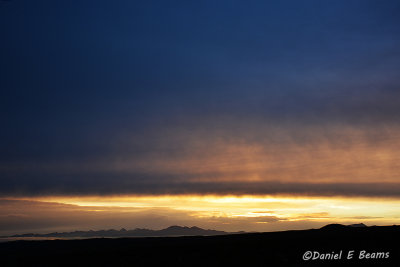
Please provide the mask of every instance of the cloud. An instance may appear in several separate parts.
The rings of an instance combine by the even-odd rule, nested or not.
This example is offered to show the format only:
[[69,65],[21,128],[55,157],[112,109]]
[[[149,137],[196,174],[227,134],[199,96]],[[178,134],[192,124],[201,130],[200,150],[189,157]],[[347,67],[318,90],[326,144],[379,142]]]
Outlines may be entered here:
[[382,219],[385,217],[371,216],[353,216],[351,217],[345,217],[348,219],[356,219],[363,220],[378,219]]
[[270,181],[268,182],[174,182],[162,181],[161,178],[156,181],[145,182],[147,181],[133,180],[129,177],[127,178],[116,177],[120,180],[117,183],[106,180],[97,182],[80,180],[73,181],[68,184],[61,184],[50,187],[49,183],[37,184],[33,183],[29,184],[24,184],[24,188],[17,184],[8,187],[2,186],[0,193],[5,196],[14,196],[67,195],[117,195],[121,194],[130,195],[235,195],[289,195],[312,196],[337,196],[360,197],[400,197],[400,183],[291,183],[286,183]]
[[333,217],[327,212],[319,212],[317,213],[307,213],[299,214],[297,217],[296,215],[296,219],[333,219]]
[[27,161],[17,160],[0,163],[0,195],[89,195],[96,194],[107,195],[130,194],[148,195],[183,194],[214,194],[218,195],[235,194],[291,194],[298,195],[399,197],[399,187],[398,172],[400,156],[399,128],[394,126],[375,128],[335,125],[326,126],[312,125],[281,124],[264,125],[257,120],[250,122],[224,120],[224,126],[218,125],[219,119],[190,128],[174,126],[144,136],[127,133],[117,141],[109,152],[94,157],[76,158],[40,158]]

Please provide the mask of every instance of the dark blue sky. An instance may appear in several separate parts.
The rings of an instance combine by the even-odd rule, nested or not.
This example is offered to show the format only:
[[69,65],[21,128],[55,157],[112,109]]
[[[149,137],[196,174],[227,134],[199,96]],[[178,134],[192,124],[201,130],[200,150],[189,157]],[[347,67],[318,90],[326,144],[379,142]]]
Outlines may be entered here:
[[[0,192],[7,193],[36,191],[62,193],[61,185],[67,179],[79,184],[87,174],[78,163],[122,159],[155,153],[171,158],[188,145],[185,140],[195,138],[209,142],[210,135],[246,139],[249,143],[265,142],[269,137],[260,138],[260,132],[269,127],[283,127],[295,140],[298,132],[310,125],[321,127],[354,125],[368,132],[377,128],[387,129],[386,134],[400,122],[400,3],[395,1],[103,1],[33,1],[15,0],[0,3],[0,89],[1,130],[0,135]],[[74,171],[65,178],[58,178],[66,175],[62,168],[54,167],[50,173],[36,166],[64,166],[66,161]],[[108,177],[122,175],[114,167],[110,172],[102,175]],[[117,184],[118,178],[93,178]],[[244,134],[251,124],[253,135]],[[146,175],[154,175],[153,170],[145,169]],[[156,173],[168,178],[172,173]]]

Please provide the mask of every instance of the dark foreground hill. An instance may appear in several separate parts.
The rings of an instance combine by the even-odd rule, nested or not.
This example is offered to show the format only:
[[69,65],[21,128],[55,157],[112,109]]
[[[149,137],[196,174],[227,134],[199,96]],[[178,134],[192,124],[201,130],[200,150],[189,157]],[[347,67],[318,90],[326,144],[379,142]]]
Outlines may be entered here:
[[331,225],[320,229],[264,233],[206,236],[130,238],[118,238],[110,239],[106,238],[75,240],[29,241],[17,241],[0,243],[0,266],[7,266],[273,266],[400,266],[400,226],[370,227],[346,227],[339,225]]

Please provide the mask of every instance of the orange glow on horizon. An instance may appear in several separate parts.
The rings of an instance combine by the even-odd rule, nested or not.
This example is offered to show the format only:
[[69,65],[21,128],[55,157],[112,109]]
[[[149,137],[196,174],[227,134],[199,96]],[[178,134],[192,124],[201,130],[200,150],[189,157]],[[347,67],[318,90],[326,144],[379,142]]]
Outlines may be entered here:
[[318,197],[288,197],[266,196],[253,196],[249,195],[239,196],[222,196],[210,195],[200,196],[192,195],[162,196],[73,196],[69,197],[61,196],[57,197],[53,196],[32,198],[20,198],[26,200],[38,201],[52,203],[59,203],[81,207],[90,208],[97,211],[108,210],[123,212],[129,212],[129,209],[141,210],[156,209],[167,209],[190,212],[192,216],[200,218],[211,218],[215,217],[236,218],[253,218],[271,216],[287,221],[310,220],[315,221],[315,220],[327,222],[345,222],[355,220],[360,221],[400,223],[400,218],[397,213],[400,208],[400,199],[370,198]]

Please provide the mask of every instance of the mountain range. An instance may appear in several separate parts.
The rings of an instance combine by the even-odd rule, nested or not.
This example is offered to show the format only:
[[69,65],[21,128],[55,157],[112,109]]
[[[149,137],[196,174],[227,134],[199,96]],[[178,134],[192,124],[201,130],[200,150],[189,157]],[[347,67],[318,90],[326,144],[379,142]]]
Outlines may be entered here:
[[[171,226],[164,229],[159,230],[155,230],[139,228],[128,230],[123,228],[119,230],[112,229],[106,230],[97,230],[65,232],[55,232],[43,234],[31,233],[13,235],[7,237],[14,237],[18,238],[29,237],[42,237],[49,238],[53,237],[66,238],[83,238],[106,237],[149,237],[184,236],[210,236],[232,234],[245,233],[244,231],[236,232],[229,232],[207,229],[203,229],[195,226],[191,227],[181,226]],[[358,224],[347,225],[335,224],[328,224],[320,229],[338,229],[350,227],[367,227],[365,224],[362,223]]]
[[10,236],[12,237],[49,237],[72,238],[80,238],[103,237],[152,237],[175,236],[208,236],[230,234],[227,232],[207,229],[207,230],[195,226],[191,227],[171,226],[164,229],[158,230],[142,229],[138,228],[131,230],[127,230],[123,228],[121,230],[109,229],[111,230],[85,231],[61,232],[56,232],[44,234],[39,234],[29,233]]

